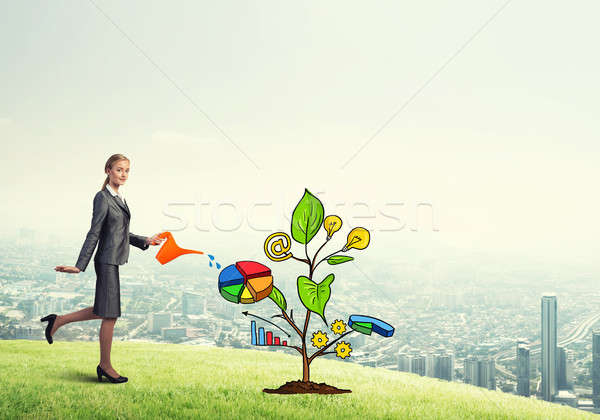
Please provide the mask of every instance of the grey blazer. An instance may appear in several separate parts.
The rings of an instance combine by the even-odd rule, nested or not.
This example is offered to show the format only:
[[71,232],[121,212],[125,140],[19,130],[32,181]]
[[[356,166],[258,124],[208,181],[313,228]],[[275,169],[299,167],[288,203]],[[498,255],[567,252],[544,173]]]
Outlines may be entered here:
[[98,243],[98,249],[93,260],[97,262],[116,265],[124,265],[128,260],[130,244],[144,250],[148,249],[149,245],[145,243],[146,237],[129,233],[130,212],[127,204],[122,202],[117,196],[112,196],[105,187],[95,195],[93,202],[93,214],[90,229],[86,237],[75,266],[84,272]]

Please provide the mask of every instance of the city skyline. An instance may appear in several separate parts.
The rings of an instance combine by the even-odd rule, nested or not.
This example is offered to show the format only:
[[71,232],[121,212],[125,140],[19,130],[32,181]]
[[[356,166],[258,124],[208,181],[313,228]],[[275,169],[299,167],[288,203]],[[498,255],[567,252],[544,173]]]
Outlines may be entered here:
[[[331,298],[330,308],[344,317],[351,313],[373,312],[398,326],[398,335],[385,344],[359,337],[350,340],[353,349],[352,362],[368,366],[396,369],[445,380],[465,382],[522,396],[529,380],[532,397],[540,395],[542,372],[540,298],[551,301],[561,296],[561,315],[555,314],[557,334],[556,365],[557,386],[552,401],[587,409],[592,398],[594,379],[594,353],[590,339],[592,328],[600,319],[600,313],[594,310],[600,303],[600,293],[590,294],[590,288],[561,283],[553,297],[516,283],[504,291],[494,287],[495,293],[489,294],[489,285],[511,284],[507,279],[490,277],[485,284],[472,283],[450,292],[440,283],[407,282],[400,284],[386,282],[387,291],[385,298],[376,285],[364,289],[364,275],[347,270],[336,282],[336,298]],[[227,304],[214,290],[217,270],[190,256],[186,264],[168,266],[158,271],[154,270],[156,262],[151,256],[129,262],[140,275],[122,270],[124,315],[115,332],[117,339],[155,341],[248,348],[250,340],[246,319],[237,305]],[[57,257],[35,241],[33,234],[19,244],[4,244],[0,264],[0,325],[3,339],[43,339],[43,330],[38,317],[51,312],[65,312],[88,306],[93,296],[93,271],[75,275],[44,270],[44,263]],[[93,340],[97,331],[91,322],[60,330],[57,340]],[[290,286],[279,269],[273,270],[278,286],[285,292]],[[528,348],[528,356],[524,361],[518,352]],[[529,376],[521,365],[529,362]],[[20,263],[30,257],[32,264]],[[27,248],[29,256],[22,255]]]

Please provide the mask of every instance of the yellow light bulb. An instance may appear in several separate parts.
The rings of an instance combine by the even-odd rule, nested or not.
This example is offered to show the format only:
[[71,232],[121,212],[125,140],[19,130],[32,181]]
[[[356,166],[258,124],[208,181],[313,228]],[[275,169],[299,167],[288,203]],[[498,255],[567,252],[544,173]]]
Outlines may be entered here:
[[357,227],[352,230],[348,235],[346,244],[342,250],[344,252],[352,248],[359,249],[364,249],[368,246],[370,239],[370,235],[368,230],[361,227]]
[[334,233],[338,231],[341,227],[342,226],[342,222],[341,218],[335,215],[330,215],[325,218],[323,222],[323,226],[326,231],[327,231],[328,235],[326,240],[330,240]]

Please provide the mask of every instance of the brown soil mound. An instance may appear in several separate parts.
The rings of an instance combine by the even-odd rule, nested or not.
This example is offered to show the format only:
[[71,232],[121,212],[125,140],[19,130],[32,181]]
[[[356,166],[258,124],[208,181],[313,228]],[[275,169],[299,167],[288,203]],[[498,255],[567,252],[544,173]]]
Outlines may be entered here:
[[263,389],[263,392],[274,394],[305,394],[309,393],[324,394],[335,394],[348,393],[352,392],[351,390],[341,389],[323,383],[305,382],[299,380],[297,381],[288,382],[276,389]]

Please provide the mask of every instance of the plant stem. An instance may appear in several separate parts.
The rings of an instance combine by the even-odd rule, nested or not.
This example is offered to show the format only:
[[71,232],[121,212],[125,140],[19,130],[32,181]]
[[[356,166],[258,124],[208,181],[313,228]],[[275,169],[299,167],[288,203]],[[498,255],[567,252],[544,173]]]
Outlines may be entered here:
[[310,316],[311,311],[307,309],[307,312],[305,320],[304,328],[303,332],[303,336],[306,336],[306,334],[309,322]]
[[322,259],[312,268],[312,272],[314,272],[320,263],[321,263],[330,257],[342,251],[342,249],[339,250],[334,252],[328,255]]
[[303,262],[310,265],[310,262],[306,259],[301,259],[296,257],[292,255],[292,257],[290,257],[298,261]]
[[310,318],[311,311],[307,309],[307,312],[303,331],[302,338],[302,345],[303,367],[303,382],[308,382],[310,379],[310,362],[308,358],[306,343],[306,334]]
[[283,313],[284,318],[297,333],[300,337],[302,337],[302,333],[295,323],[289,317],[286,312],[282,310],[282,315]]
[[326,245],[328,241],[326,240],[317,251],[313,257],[313,259],[310,270],[310,278],[312,278],[312,274],[314,273],[314,269],[317,267],[313,267],[318,255],[322,248]]
[[289,347],[294,349],[298,351],[301,355],[302,354],[302,350],[297,346],[286,346],[284,347]]
[[312,261],[311,263],[309,256],[308,255],[307,246],[307,242],[305,242],[305,251],[306,259],[308,262],[309,267],[313,266],[312,265]]

